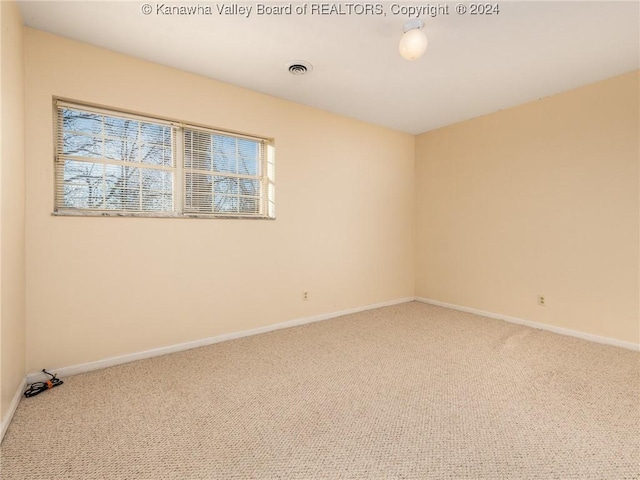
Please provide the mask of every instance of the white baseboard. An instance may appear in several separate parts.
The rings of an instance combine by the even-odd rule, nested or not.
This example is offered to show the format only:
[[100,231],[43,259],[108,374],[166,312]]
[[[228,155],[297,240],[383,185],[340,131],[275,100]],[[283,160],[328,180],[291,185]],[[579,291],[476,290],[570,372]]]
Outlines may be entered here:
[[0,443],[1,443],[17,408],[26,386],[26,379],[27,378],[23,379],[14,395],[8,410],[5,415],[0,422]]
[[451,304],[417,296],[415,300],[420,302],[457,310],[482,316],[501,320],[530,327],[549,331],[560,334],[574,337],[602,344],[610,345],[638,351],[640,350],[640,344],[618,340],[612,338],[599,336],[569,329],[536,322],[500,314],[480,310],[473,308]]
[[[96,361],[65,367],[46,369],[61,378],[69,376],[101,369],[138,360],[159,356],[200,347],[226,341],[306,324],[373,309],[414,301],[414,296],[400,299],[314,316],[302,318],[267,326],[202,339],[148,350],[104,359]],[[41,372],[34,372],[27,375],[26,380],[28,384],[48,378]]]
[[[470,313],[539,329],[545,330],[594,342],[639,351],[640,345],[607,337],[603,337],[573,330],[472,308],[420,297],[407,297],[405,298],[309,317],[302,318],[267,326],[197,340],[104,359],[87,363],[50,369],[61,378],[139,360],[168,354],[200,347],[226,341],[297,326],[382,307],[395,305],[412,301],[416,301]],[[41,381],[47,378],[41,371],[27,374],[26,383]],[[19,393],[12,403],[11,418],[20,398]],[[2,436],[9,423],[2,422]],[[23,383],[21,390],[25,389]]]

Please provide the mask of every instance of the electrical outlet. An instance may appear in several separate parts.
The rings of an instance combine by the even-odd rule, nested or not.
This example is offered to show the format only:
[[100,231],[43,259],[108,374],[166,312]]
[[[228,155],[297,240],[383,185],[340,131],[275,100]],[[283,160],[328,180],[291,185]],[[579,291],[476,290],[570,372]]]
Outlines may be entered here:
[[306,292],[303,292],[303,301],[307,301],[308,299],[308,292],[304,291]]
[[546,300],[544,296],[543,295],[539,295],[538,298],[538,305],[541,306],[546,306]]

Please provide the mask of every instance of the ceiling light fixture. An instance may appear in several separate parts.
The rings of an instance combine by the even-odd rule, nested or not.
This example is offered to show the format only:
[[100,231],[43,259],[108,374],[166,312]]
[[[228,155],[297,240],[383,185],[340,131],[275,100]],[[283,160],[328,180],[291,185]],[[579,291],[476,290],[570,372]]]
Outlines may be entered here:
[[420,19],[412,19],[405,23],[404,28],[404,33],[400,41],[399,48],[400,55],[407,60],[415,60],[421,57],[425,53],[428,43],[427,35],[422,30],[426,24]]

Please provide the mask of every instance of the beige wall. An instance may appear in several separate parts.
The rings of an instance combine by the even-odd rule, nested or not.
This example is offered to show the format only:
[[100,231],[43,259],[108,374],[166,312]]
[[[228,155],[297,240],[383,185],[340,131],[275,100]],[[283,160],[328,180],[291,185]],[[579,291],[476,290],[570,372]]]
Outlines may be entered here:
[[4,420],[12,399],[24,378],[25,370],[25,229],[24,225],[25,203],[24,117],[23,72],[23,34],[22,19],[16,3],[3,0],[0,4],[1,16],[1,70],[0,185],[0,370],[0,417]]
[[[414,236],[414,137],[374,126],[27,28],[25,32],[26,79],[27,177],[27,307],[28,371],[72,365],[118,355],[365,305],[413,296],[414,286],[413,240]],[[276,221],[124,218],[75,218],[51,216],[53,191],[52,95],[276,138]],[[309,301],[301,301],[304,290],[309,291]]]
[[[639,215],[639,74],[635,72],[421,135],[416,140],[417,244],[416,295],[437,300],[639,344]],[[544,294],[548,305],[537,306],[537,295]]]

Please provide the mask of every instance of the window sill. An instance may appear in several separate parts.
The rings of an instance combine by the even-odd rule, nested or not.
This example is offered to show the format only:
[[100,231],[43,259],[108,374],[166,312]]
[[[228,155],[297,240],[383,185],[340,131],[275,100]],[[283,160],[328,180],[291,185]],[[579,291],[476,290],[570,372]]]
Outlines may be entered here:
[[109,217],[132,218],[158,218],[181,219],[226,219],[259,220],[275,220],[275,217],[240,215],[193,214],[140,213],[138,212],[125,213],[121,212],[71,211],[59,211],[50,213],[52,216],[69,217]]

